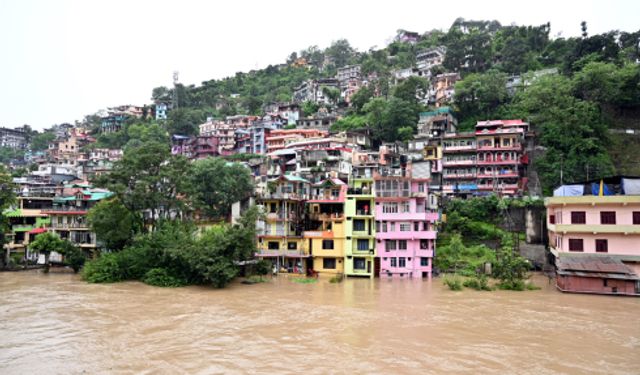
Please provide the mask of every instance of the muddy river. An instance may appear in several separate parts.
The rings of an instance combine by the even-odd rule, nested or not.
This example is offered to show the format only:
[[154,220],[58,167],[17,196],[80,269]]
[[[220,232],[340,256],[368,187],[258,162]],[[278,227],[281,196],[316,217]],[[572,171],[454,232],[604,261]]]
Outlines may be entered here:
[[347,280],[340,284],[331,284],[324,278],[313,284],[299,284],[283,277],[262,284],[250,285],[235,284],[222,290],[199,287],[164,289],[133,282],[104,285],[86,284],[73,274],[0,273],[0,374],[228,374],[245,373],[290,374],[364,373],[503,374],[640,374],[640,298],[561,294],[549,285],[544,277],[534,278],[542,290],[523,292],[452,292],[442,286],[441,280],[419,281]]

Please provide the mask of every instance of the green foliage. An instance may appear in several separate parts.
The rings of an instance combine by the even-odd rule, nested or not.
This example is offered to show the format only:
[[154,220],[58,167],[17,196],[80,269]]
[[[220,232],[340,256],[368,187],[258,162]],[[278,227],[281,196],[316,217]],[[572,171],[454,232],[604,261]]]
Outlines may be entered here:
[[454,291],[459,291],[463,290],[463,286],[462,282],[459,278],[455,276],[451,277],[448,276],[443,279],[444,284],[451,290]]
[[298,277],[294,277],[290,279],[292,280],[290,281],[300,284],[312,284],[317,282],[319,280],[315,278],[306,278]]
[[455,88],[455,98],[456,108],[459,112],[461,118],[469,120],[460,126],[462,130],[468,130],[472,129],[478,119],[487,119],[496,117],[496,113],[499,107],[507,102],[508,96],[506,88],[507,79],[507,75],[496,70],[490,70],[484,74],[471,74],[464,78],[464,80],[457,82]]
[[61,239],[57,234],[50,232],[45,232],[37,236],[36,239],[29,244],[30,250],[45,255],[45,265],[48,265],[49,261],[48,260],[51,252],[56,252],[62,255],[64,260],[64,264],[71,267],[76,272],[78,272],[85,262],[86,258],[84,252],[66,239]]
[[262,259],[258,261],[254,267],[254,271],[256,275],[264,276],[269,274],[270,273],[272,269],[271,262],[270,262],[266,260]]
[[177,278],[169,274],[167,270],[163,268],[153,268],[144,275],[142,280],[144,283],[155,286],[164,287],[180,287],[186,285],[184,280]]
[[0,163],[5,164],[9,164],[13,160],[24,160],[25,151],[23,150],[13,148],[9,147],[0,147]]
[[468,279],[463,282],[463,286],[469,288],[480,291],[492,291],[493,289],[488,282],[488,277],[483,274],[478,274],[473,277]]
[[98,241],[102,242],[105,248],[111,250],[120,250],[126,246],[132,240],[134,235],[141,230],[140,224],[141,220],[133,213],[126,208],[117,197],[110,199],[101,201],[89,210],[88,217],[88,221],[91,227],[92,231],[96,233]]
[[207,116],[202,110],[197,110],[186,108],[178,108],[170,111],[168,114],[166,124],[167,131],[171,134],[177,134],[187,136],[199,134],[199,125],[205,121]]
[[134,127],[136,138],[132,138],[128,143],[122,159],[115,163],[110,173],[98,177],[95,182],[99,186],[104,187],[115,193],[121,203],[136,217],[142,217],[142,211],[149,210],[152,214],[148,224],[153,225],[157,218],[167,218],[171,212],[181,211],[186,208],[186,200],[178,197],[187,193],[191,189],[188,184],[191,164],[182,156],[171,156],[169,144],[161,141],[161,137],[166,137],[166,133],[161,132],[157,126],[138,128]]
[[251,175],[248,169],[241,165],[236,163],[229,163],[219,158],[206,158],[193,163],[189,177],[189,181],[192,188],[192,197],[196,206],[202,209],[207,216],[214,218],[224,218],[230,214],[232,204],[249,196],[253,191],[253,183]]
[[504,241],[503,245],[506,243],[506,246],[502,246],[498,251],[493,268],[493,273],[496,278],[500,280],[498,285],[500,289],[519,290],[525,290],[524,285],[524,281],[529,277],[528,273],[531,268],[530,264],[527,260],[516,253],[510,245],[509,241]]
[[63,255],[64,264],[72,268],[76,274],[78,273],[85,263],[87,258],[83,250],[66,240],[63,240],[64,242],[62,246],[58,251]]
[[235,262],[244,261],[251,258],[255,250],[255,226],[257,211],[253,209],[247,212],[238,225],[222,225],[206,230],[198,236],[194,225],[173,221],[161,222],[156,231],[135,237],[131,245],[119,252],[102,254],[98,259],[88,262],[83,270],[83,276],[86,281],[96,283],[115,282],[125,280],[142,280],[153,285],[174,286],[193,284],[210,285],[217,287],[224,287],[239,273]]
[[341,283],[343,281],[344,277],[342,274],[338,274],[338,275],[332,277],[329,281],[331,283]]
[[43,151],[48,149],[48,144],[55,140],[55,135],[53,132],[45,131],[41,133],[36,133],[31,139],[30,146],[31,151]]
[[304,116],[310,116],[318,112],[320,105],[311,101],[306,101],[302,103],[301,109]]
[[362,129],[367,127],[367,119],[365,116],[355,115],[351,115],[338,119],[331,127],[331,131],[346,131]]
[[469,276],[475,275],[480,268],[486,263],[492,263],[495,259],[495,255],[493,251],[484,245],[470,246],[468,247],[463,244],[461,236],[458,233],[451,236],[448,244],[438,248],[438,255],[435,259],[435,265],[440,270],[459,274]]

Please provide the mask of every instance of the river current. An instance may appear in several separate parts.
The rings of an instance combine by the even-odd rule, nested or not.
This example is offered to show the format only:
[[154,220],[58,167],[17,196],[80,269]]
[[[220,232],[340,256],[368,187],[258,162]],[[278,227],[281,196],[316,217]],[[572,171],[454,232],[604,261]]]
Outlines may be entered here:
[[536,276],[537,291],[452,292],[444,287],[440,278],[430,281],[349,279],[340,284],[332,284],[324,277],[314,284],[298,284],[283,276],[257,285],[234,284],[222,290],[203,287],[159,288],[135,282],[100,285],[84,283],[77,275],[33,272],[0,273],[0,374],[230,374],[253,373],[278,374],[382,373],[451,374],[640,374],[640,298],[561,294],[544,277]]

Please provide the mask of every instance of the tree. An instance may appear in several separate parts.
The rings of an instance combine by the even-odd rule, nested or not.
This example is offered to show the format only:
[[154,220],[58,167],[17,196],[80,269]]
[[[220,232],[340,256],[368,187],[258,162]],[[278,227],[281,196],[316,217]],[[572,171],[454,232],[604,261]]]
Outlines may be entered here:
[[197,135],[199,131],[199,125],[206,120],[206,116],[203,111],[186,108],[178,108],[169,112],[166,125],[167,131],[171,134],[176,134],[188,136],[191,135]]
[[46,131],[44,132],[35,134],[31,140],[30,149],[33,151],[42,151],[48,149],[48,145],[55,140],[55,133]]
[[234,163],[229,163],[220,158],[206,158],[193,163],[192,170],[189,176],[189,182],[192,189],[192,195],[195,206],[201,208],[206,216],[213,218],[225,218],[230,214],[232,204],[248,197],[253,192],[253,185],[251,176],[248,169],[240,164]]
[[301,108],[304,116],[310,116],[318,112],[319,106],[317,103],[310,101],[304,101]]
[[98,241],[102,242],[104,248],[111,250],[121,250],[132,240],[134,235],[141,230],[140,225],[140,219],[138,218],[121,203],[119,199],[115,197],[100,202],[90,209],[88,216],[88,220],[92,230],[96,234]]
[[153,139],[144,139],[142,140],[130,141],[124,151],[123,159],[115,163],[110,173],[99,176],[96,180],[96,184],[105,187],[116,194],[119,200],[125,207],[139,218],[143,218],[143,213],[148,213],[148,223],[153,227],[158,218],[167,218],[173,215],[183,213],[188,206],[185,197],[188,190],[188,177],[190,173],[190,164],[183,156],[171,156],[169,145]]
[[[15,197],[13,181],[11,175],[7,172],[6,167],[2,164],[0,164],[0,245],[4,250],[5,237],[4,233],[6,233],[8,229],[8,222],[6,217],[3,212],[15,202]],[[6,260],[3,256],[0,263],[4,265]]]
[[466,118],[468,123],[461,124],[461,128],[474,124],[477,119],[487,119],[493,117],[496,113],[499,107],[506,103],[509,98],[506,87],[507,79],[506,74],[494,70],[490,70],[484,74],[470,74],[461,81],[455,84],[454,105],[459,112],[461,118]]
[[35,240],[30,243],[29,246],[31,250],[45,255],[45,272],[49,271],[50,264],[49,259],[51,252],[55,252],[62,253],[66,248],[65,241],[60,238],[57,234],[51,232],[47,232],[38,235]]
[[328,98],[331,103],[336,104],[340,98],[340,90],[337,88],[325,86],[322,89],[323,94]]
[[336,67],[341,67],[349,64],[350,60],[355,53],[355,50],[350,46],[349,42],[345,39],[340,39],[333,42],[330,47],[325,50],[325,55],[329,56],[333,61]]

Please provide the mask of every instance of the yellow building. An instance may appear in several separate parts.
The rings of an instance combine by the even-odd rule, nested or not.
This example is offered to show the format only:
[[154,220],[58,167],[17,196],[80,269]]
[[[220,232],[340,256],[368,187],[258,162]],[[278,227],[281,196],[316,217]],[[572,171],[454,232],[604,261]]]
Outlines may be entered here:
[[345,236],[344,227],[345,223],[344,204],[347,187],[345,183],[339,179],[328,179],[311,186],[311,196],[307,204],[307,222],[304,235],[307,250],[312,259],[313,270],[320,273],[335,274],[344,274],[344,248]]

